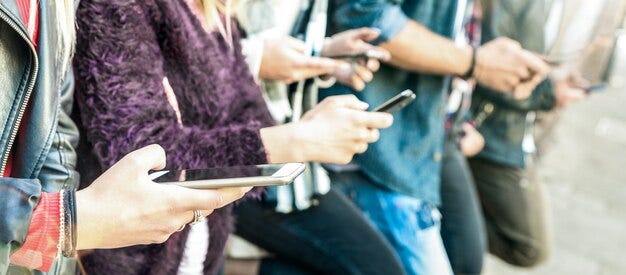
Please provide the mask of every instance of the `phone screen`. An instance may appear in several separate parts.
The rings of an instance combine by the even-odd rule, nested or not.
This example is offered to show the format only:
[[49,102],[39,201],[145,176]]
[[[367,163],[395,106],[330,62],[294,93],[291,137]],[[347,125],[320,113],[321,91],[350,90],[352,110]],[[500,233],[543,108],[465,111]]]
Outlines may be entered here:
[[272,176],[285,165],[279,164],[269,164],[267,165],[240,166],[202,169],[193,169],[164,171],[158,171],[151,174],[150,175],[153,180],[158,183],[192,181],[217,179],[240,178],[266,176]]

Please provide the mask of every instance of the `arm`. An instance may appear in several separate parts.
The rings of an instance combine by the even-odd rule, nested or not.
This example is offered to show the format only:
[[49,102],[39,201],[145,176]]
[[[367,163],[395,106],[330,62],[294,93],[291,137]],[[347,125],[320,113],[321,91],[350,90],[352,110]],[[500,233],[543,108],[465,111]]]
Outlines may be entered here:
[[70,190],[76,188],[78,180],[78,175],[76,171],[76,165],[77,157],[75,149],[78,145],[79,133],[75,124],[72,120],[69,115],[72,111],[74,90],[74,77],[73,73],[70,69],[66,75],[61,91],[60,108],[57,118],[57,125],[47,157],[42,166],[41,171],[38,176],[42,183],[46,192],[58,191],[59,189]]
[[[29,196],[33,203],[27,208],[32,211],[22,217],[28,223],[26,227],[22,226],[14,227],[12,231],[27,229],[21,232],[26,236],[14,239],[12,253],[10,260],[12,264],[23,266],[44,271],[48,271],[57,256],[57,244],[60,239],[59,233],[61,212],[59,203],[60,199],[59,193],[37,193]],[[74,192],[77,176],[75,169],[76,157],[74,149],[77,145],[78,137],[78,130],[68,115],[71,111],[74,79],[70,70],[65,78],[61,91],[60,108],[57,118],[57,126],[46,158],[43,164],[37,180],[13,180],[26,184],[33,185],[38,191],[43,187],[48,192],[56,192],[60,189],[64,189],[68,192]],[[69,244],[75,244],[76,235],[68,231],[63,237],[68,240],[62,244],[70,245],[62,247],[66,251],[70,251],[74,248]],[[68,208],[63,212],[75,213],[75,204],[67,204]],[[13,213],[13,210],[2,212],[4,213]],[[9,216],[5,219],[14,219]]]
[[[177,122],[175,112],[167,101],[162,83],[165,74],[162,54],[156,35],[150,24],[135,6],[136,2],[132,1],[123,7],[109,3],[84,5],[79,9],[78,24],[79,28],[76,58],[77,72],[79,76],[77,83],[78,98],[87,137],[93,145],[95,153],[104,167],[108,167],[125,153],[142,146],[153,143],[158,143],[167,151],[168,163],[175,164],[185,163],[189,165],[205,167],[265,162],[265,156],[259,134],[260,120],[267,117],[267,122],[271,120],[268,114],[258,111],[264,109],[253,106],[242,106],[240,116],[232,123],[221,125],[216,118],[208,116],[197,118],[215,122],[214,128],[209,129],[192,126],[180,126]],[[241,100],[253,104],[264,104],[259,96],[259,102],[252,102],[243,95]],[[108,14],[121,14],[112,18]]]
[[[469,46],[456,46],[451,40],[429,30],[417,22],[408,18],[396,1],[382,0],[369,0],[349,1],[343,0],[338,3],[333,19],[338,30],[361,27],[372,27],[381,29],[381,35],[377,42],[391,53],[391,59],[390,64],[410,71],[433,74],[444,74],[463,75],[470,71],[473,52]],[[528,83],[532,86],[537,84],[547,70],[547,66],[537,57],[522,48],[517,42],[504,38],[498,38],[482,46],[476,50],[475,64],[472,75],[478,82],[501,92],[513,92],[520,83]]]
[[0,178],[0,213],[2,213],[0,220],[0,273],[5,274],[8,268],[10,255],[16,251],[23,245],[27,235],[33,211],[38,203],[41,196],[41,186],[38,180],[32,179]]
[[333,19],[338,31],[364,27],[371,27],[381,30],[380,37],[374,43],[379,44],[391,53],[391,59],[389,63],[404,69],[417,72],[423,72],[439,74],[453,74],[462,75],[469,69],[472,51],[470,47],[458,47],[450,40],[434,33],[407,16],[396,1],[381,0],[369,1],[364,0],[354,1],[340,0],[337,4],[337,9],[333,15]]

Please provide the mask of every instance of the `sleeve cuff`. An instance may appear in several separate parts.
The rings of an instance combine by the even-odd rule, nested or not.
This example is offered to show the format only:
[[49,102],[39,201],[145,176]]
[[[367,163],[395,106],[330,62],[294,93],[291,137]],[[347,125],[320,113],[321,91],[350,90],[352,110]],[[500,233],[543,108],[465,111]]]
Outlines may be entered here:
[[409,19],[403,11],[402,11],[400,6],[392,6],[385,9],[382,13],[380,17],[378,17],[371,27],[376,28],[380,30],[380,35],[377,39],[372,42],[372,44],[377,45],[384,42],[389,40],[399,33],[406,25],[408,23]]
[[21,248],[11,255],[10,260],[11,264],[17,265],[48,272],[54,262],[59,250],[58,246],[60,235],[61,193],[42,193],[39,203],[34,210],[26,239]]
[[263,53],[263,44],[264,38],[259,35],[254,35],[242,40],[241,42],[243,54],[244,54],[246,63],[247,63],[252,74],[254,78],[258,83],[259,79],[259,74],[262,61]]

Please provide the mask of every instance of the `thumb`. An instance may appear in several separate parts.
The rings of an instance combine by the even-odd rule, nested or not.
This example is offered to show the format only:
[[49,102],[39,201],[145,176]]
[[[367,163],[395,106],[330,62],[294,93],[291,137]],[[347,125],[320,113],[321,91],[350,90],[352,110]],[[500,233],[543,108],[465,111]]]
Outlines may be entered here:
[[334,103],[339,106],[357,110],[366,110],[369,106],[369,104],[365,102],[361,101],[355,96],[350,94],[351,95],[345,95],[335,96],[331,97]]
[[372,41],[379,37],[380,33],[380,30],[372,28],[368,28],[365,27],[354,30],[354,37],[362,40],[367,42]]
[[164,168],[166,163],[166,157],[164,149],[160,145],[156,144],[152,144],[134,151],[126,155],[120,162],[125,163],[129,162],[134,168],[143,172],[146,172],[150,170],[160,170]]

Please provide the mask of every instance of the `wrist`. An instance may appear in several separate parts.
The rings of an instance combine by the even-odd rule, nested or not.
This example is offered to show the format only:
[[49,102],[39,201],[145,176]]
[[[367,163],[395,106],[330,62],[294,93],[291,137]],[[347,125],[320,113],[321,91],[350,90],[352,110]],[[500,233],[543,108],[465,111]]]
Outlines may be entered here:
[[326,37],[324,40],[322,49],[320,55],[321,56],[326,57],[330,56],[328,54],[328,50],[329,50],[332,44],[332,38],[330,37]]
[[287,124],[274,126],[260,129],[260,134],[263,145],[265,149],[268,162],[273,163],[298,162],[303,160],[300,140],[298,137],[299,133],[298,129],[299,123],[289,123]]
[[459,76],[464,79],[468,79],[474,76],[475,68],[476,70],[477,56],[477,49],[473,47],[465,47],[463,50],[465,54],[465,56],[470,56],[465,59],[465,60],[469,60],[469,61],[465,67],[465,69]]
[[86,190],[77,191],[75,197],[75,207],[77,223],[76,224],[76,250],[81,250],[95,248],[99,247],[95,244],[94,239],[98,234],[97,228],[90,228],[89,221],[96,217],[91,213],[96,211],[91,210],[92,205],[90,201],[88,193],[88,189],[84,189]]

